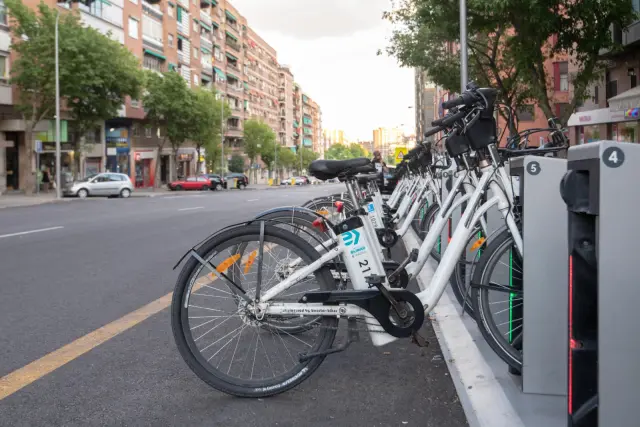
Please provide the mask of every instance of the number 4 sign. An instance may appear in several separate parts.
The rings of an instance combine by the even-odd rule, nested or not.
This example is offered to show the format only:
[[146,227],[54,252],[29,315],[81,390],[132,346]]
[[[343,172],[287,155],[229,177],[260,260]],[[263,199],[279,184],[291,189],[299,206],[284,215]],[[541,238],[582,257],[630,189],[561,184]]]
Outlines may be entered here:
[[624,152],[618,147],[609,147],[604,150],[602,156],[602,160],[605,165],[611,168],[615,168],[619,167],[624,163],[625,157]]

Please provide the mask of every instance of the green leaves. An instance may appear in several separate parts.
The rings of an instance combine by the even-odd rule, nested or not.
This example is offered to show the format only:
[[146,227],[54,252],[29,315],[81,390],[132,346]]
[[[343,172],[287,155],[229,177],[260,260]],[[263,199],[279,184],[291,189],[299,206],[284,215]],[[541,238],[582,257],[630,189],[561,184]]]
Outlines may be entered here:
[[335,144],[331,145],[329,149],[325,153],[325,158],[332,160],[344,160],[361,157],[366,157],[366,152],[360,145],[355,143],[351,143],[348,147],[342,144]]
[[[629,0],[467,0],[467,21],[469,65],[469,77],[483,86],[489,85],[500,89],[499,100],[514,109],[526,103],[537,103],[548,117],[553,115],[553,98],[548,95],[553,92],[553,74],[545,60],[556,54],[567,54],[578,70],[572,80],[574,87],[573,107],[586,96],[586,89],[598,76],[601,49],[615,49],[610,32],[611,25],[627,26],[635,16]],[[386,14],[386,19],[396,24],[387,53],[397,58],[401,65],[420,68],[426,71],[430,80],[452,92],[460,92],[459,56],[450,46],[459,42],[459,0],[402,0],[395,10]]]
[[273,149],[276,138],[275,134],[269,125],[257,120],[251,119],[244,122],[244,152],[253,164],[257,157],[263,153],[266,153],[268,158]]

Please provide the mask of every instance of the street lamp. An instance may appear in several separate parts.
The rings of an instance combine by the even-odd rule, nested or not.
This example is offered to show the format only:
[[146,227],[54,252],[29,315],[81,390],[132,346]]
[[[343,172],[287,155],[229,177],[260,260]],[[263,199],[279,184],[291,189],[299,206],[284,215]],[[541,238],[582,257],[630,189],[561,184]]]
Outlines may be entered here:
[[55,23],[55,108],[56,130],[55,153],[56,192],[56,199],[62,199],[61,176],[61,153],[60,130],[60,95],[59,72],[59,23],[60,11],[58,8]]
[[221,107],[221,177],[224,173],[224,94],[220,93]]

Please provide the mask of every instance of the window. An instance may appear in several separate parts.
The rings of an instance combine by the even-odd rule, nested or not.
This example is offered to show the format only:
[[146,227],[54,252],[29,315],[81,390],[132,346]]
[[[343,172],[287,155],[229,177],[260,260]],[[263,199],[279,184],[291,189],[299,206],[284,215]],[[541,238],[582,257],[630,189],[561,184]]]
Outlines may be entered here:
[[183,40],[179,37],[178,36],[177,49],[180,51],[184,50],[183,49]]
[[172,34],[168,34],[168,45],[169,47],[173,47],[174,45],[174,36]]
[[151,138],[152,136],[152,130],[151,126],[147,126],[146,128],[145,126],[145,137],[147,138]]
[[632,6],[634,11],[636,12],[640,12],[640,0],[632,0]]
[[593,99],[594,103],[598,104],[599,102],[599,87],[597,84],[594,88],[594,95]]
[[138,0],[130,0],[132,3],[137,4],[138,4]]
[[144,54],[143,57],[143,68],[150,70],[161,72],[162,70],[162,61],[161,59],[154,56],[148,54]]
[[169,4],[167,8],[167,13],[169,17],[174,17],[174,6],[173,6]]
[[556,104],[555,105],[555,109],[556,117],[560,118],[564,116],[564,115],[570,107],[570,103],[558,103]]
[[197,182],[197,181],[196,177],[187,177],[186,182]]
[[558,62],[554,63],[554,91],[569,91],[568,62],[566,61],[562,62]]
[[222,53],[219,47],[215,46],[214,49],[214,56],[218,61],[222,61],[223,58]]
[[634,68],[629,68],[628,71],[628,75],[630,78],[630,88],[635,88],[637,85],[637,77]]
[[0,1],[0,24],[3,25],[7,26],[7,17],[6,6],[4,5],[4,1]]
[[[129,37],[136,39],[138,39],[139,29],[139,21],[131,17],[129,17],[128,24],[128,31]],[[98,3],[100,2],[95,2]]]
[[193,55],[195,59],[198,59],[198,50],[195,46],[193,49]]
[[197,74],[193,74],[193,83],[195,86],[199,86],[199,79]]
[[146,15],[143,15],[142,24],[142,31],[144,36],[156,42],[161,46],[163,42],[163,30],[162,23]]
[[139,108],[140,106],[140,101],[138,100],[131,99],[130,104],[131,107],[134,108]]
[[132,127],[132,132],[134,137],[136,137],[140,136],[139,127],[139,125],[135,124]]
[[0,56],[0,81],[6,82],[9,78],[9,57],[7,56]]
[[199,28],[198,30],[198,25],[197,21],[194,20],[193,23],[193,30],[196,32],[198,32]]

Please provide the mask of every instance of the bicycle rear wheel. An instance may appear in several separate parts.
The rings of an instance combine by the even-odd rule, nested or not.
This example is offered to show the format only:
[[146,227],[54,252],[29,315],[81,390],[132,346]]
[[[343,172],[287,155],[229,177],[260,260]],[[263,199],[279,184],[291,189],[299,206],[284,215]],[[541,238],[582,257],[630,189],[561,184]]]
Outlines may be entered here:
[[[440,211],[440,207],[438,203],[433,203],[427,210],[424,215],[424,217],[420,224],[420,231],[418,234],[419,239],[423,241],[425,237]],[[439,236],[434,246],[431,251],[431,256],[435,261],[439,263],[441,258],[441,237]]]
[[[282,280],[280,268],[292,259],[302,258],[298,268],[311,263],[320,257],[311,245],[292,233],[279,227],[264,225],[263,262],[252,254],[259,253],[260,223],[254,223],[247,226],[229,229],[206,242],[197,250],[198,255],[219,272],[224,272],[241,290],[221,279],[212,277],[207,268],[194,257],[189,258],[180,274],[174,291],[172,303],[172,329],[179,352],[192,371],[209,385],[225,393],[246,397],[263,397],[281,393],[294,387],[310,376],[324,360],[324,356],[318,356],[304,362],[299,361],[298,356],[302,353],[324,351],[332,346],[338,323],[336,318],[323,317],[310,319],[314,324],[301,333],[291,334],[284,328],[278,328],[269,315],[260,320],[252,313],[247,302],[241,296],[242,292],[252,299],[255,295],[258,270],[261,266],[262,293]],[[306,291],[335,289],[335,284],[327,268],[321,268],[275,298],[274,302],[297,301]],[[242,255],[235,252],[239,246],[245,246]],[[283,322],[287,319],[277,318],[276,322]]]

